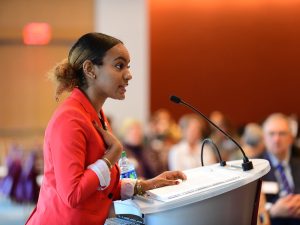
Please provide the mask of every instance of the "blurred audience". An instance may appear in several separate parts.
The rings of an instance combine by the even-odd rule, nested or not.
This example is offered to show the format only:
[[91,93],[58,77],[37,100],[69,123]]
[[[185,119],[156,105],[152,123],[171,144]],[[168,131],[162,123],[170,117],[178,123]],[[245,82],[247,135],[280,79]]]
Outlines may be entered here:
[[17,182],[15,193],[15,200],[19,202],[24,202],[28,203],[29,202],[36,203],[38,199],[39,189],[39,187],[37,183],[37,178],[38,174],[36,166],[37,155],[36,152],[30,152],[27,158],[24,162],[20,176]]
[[272,114],[264,121],[263,126],[264,141],[266,146],[266,149],[261,156],[263,158],[269,160],[271,167],[271,171],[263,177],[263,181],[268,181],[269,187],[272,183],[272,189],[268,190],[265,189],[267,200],[266,208],[268,209],[271,219],[271,225],[300,225],[300,158],[292,154],[291,150],[294,140],[290,120],[286,115],[279,113]]
[[[250,123],[245,126],[243,133],[241,137],[241,142],[242,146],[241,146],[248,158],[256,158],[261,155],[265,148],[263,137],[263,133],[262,128],[259,124],[255,123]],[[242,159],[243,154],[239,151],[235,151],[237,152],[230,157],[231,160],[238,159]]]
[[22,171],[22,162],[23,150],[17,145],[13,143],[10,147],[6,160],[7,171],[8,171],[6,176],[0,181],[0,191],[3,195],[12,199],[16,199],[15,198],[16,189],[19,178]]
[[[263,132],[262,128],[259,124],[255,123],[250,123],[245,126],[241,139],[243,149],[248,158],[257,158],[262,154],[265,149],[265,147],[263,137]],[[265,194],[261,192],[260,199],[257,224],[260,225],[269,225],[270,223],[270,218],[268,212],[265,207],[266,202],[266,198]],[[232,159],[242,159],[242,153],[238,150],[235,155]]]
[[0,182],[0,191],[2,195],[9,198],[14,201],[18,202],[31,203],[35,203],[37,200],[39,189],[36,179],[38,173],[36,167],[36,156],[35,152],[31,152],[25,159],[24,154],[24,150],[17,145],[12,144],[6,160],[7,162],[8,173]]
[[[218,130],[215,127],[211,126],[211,131],[210,138],[217,146],[220,151],[223,160],[228,161],[226,160],[230,160],[232,154],[235,154],[237,147],[235,144],[222,133]],[[213,111],[210,115],[210,120],[214,123],[238,142],[239,142],[239,137],[237,134],[230,121],[222,112],[218,111]]]
[[292,131],[292,135],[294,139],[292,147],[291,153],[293,156],[297,156],[300,157],[300,139],[299,134],[300,136],[299,127],[298,116],[295,114],[291,114],[289,117],[291,129]]
[[[172,146],[169,155],[168,161],[170,170],[184,170],[193,168],[201,166],[201,151],[202,141],[204,137],[203,134],[206,133],[204,129],[205,129],[205,121],[196,114],[186,114],[180,118],[179,123],[181,130],[182,134],[182,138],[180,142]],[[214,153],[209,149],[205,147],[203,157],[204,155],[204,161],[205,165],[215,163],[216,159]]]
[[125,149],[128,159],[134,164],[138,177],[141,178],[151,178],[151,172],[148,164],[151,162],[147,160],[147,159],[145,155],[144,133],[143,128],[141,122],[135,119],[129,119],[129,118],[125,120],[124,121],[121,128],[121,139],[123,143],[124,151]]
[[150,167],[152,176],[156,176],[163,171],[168,170],[168,154],[171,146],[179,141],[181,135],[180,130],[174,119],[172,117],[169,111],[165,109],[160,109],[155,111],[151,117],[150,120],[147,134],[146,135],[146,145],[147,150],[145,152],[150,163]]
[[299,126],[298,121],[298,116],[296,114],[292,114],[287,118],[289,118],[291,130],[292,135],[295,139],[296,137],[297,139]]

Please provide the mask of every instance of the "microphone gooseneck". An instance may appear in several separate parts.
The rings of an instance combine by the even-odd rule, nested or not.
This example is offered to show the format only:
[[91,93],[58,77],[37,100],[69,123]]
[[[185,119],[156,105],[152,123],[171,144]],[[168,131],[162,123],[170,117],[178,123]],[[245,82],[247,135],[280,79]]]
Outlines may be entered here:
[[223,161],[223,160],[220,154],[218,147],[216,145],[211,139],[207,138],[205,140],[204,138],[201,148],[201,165],[204,166],[203,159],[203,150],[206,143],[209,143],[217,152],[219,158],[220,166],[224,167],[225,165],[226,167],[226,161]]
[[206,116],[195,108],[189,104],[180,99],[179,97],[172,95],[170,98],[171,101],[177,104],[182,104],[193,110],[195,112],[200,115],[207,121],[212,125],[224,135],[229,139],[239,148],[243,155],[243,160],[242,167],[244,171],[247,171],[253,169],[253,165],[251,161],[249,161],[249,160],[241,146],[228,134],[219,127],[214,123]]

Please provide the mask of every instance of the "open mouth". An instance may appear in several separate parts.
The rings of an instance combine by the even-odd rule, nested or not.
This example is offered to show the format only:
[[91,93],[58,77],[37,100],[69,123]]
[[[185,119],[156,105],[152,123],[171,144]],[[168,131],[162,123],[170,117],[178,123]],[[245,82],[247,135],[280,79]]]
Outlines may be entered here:
[[120,87],[119,85],[119,88],[123,94],[124,93],[126,92],[126,86],[121,85]]

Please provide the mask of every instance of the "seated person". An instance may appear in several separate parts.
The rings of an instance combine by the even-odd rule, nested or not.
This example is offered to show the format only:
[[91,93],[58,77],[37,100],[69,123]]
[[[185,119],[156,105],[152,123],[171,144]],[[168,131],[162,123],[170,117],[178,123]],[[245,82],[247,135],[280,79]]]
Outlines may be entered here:
[[[187,114],[182,117],[179,122],[180,127],[182,131],[182,138],[180,142],[172,147],[169,153],[169,170],[184,170],[193,168],[201,166],[201,150],[203,135],[203,129],[205,126],[205,121],[196,114]],[[213,151],[209,148],[205,147],[203,155],[205,165],[208,164],[215,163],[216,159]]]
[[263,177],[264,181],[272,182],[272,184],[278,187],[278,193],[266,193],[267,200],[268,204],[266,205],[270,215],[272,225],[300,225],[300,158],[296,157],[291,154],[291,149],[293,142],[293,138],[288,117],[280,113],[270,114],[263,124],[264,141],[265,141],[266,148],[261,157],[270,161],[271,169],[269,173]]

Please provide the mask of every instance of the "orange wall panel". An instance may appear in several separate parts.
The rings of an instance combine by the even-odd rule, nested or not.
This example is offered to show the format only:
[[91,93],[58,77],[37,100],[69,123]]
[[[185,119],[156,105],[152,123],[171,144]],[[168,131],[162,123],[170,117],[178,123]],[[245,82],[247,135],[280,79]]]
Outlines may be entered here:
[[197,107],[203,113],[208,114],[214,110],[219,110],[225,113],[237,126],[254,121],[259,122],[272,112],[296,113],[300,115],[299,93],[300,75],[300,65],[299,61],[300,49],[300,1],[277,1],[273,0],[265,1],[254,0],[250,1],[234,0],[227,1],[217,0],[188,0],[184,1],[178,0],[149,0],[150,17],[151,87],[150,86],[151,104],[150,108],[152,112],[162,107],[172,110],[173,115],[177,118],[189,110],[179,106],[173,105],[168,99],[171,94],[176,94]]

